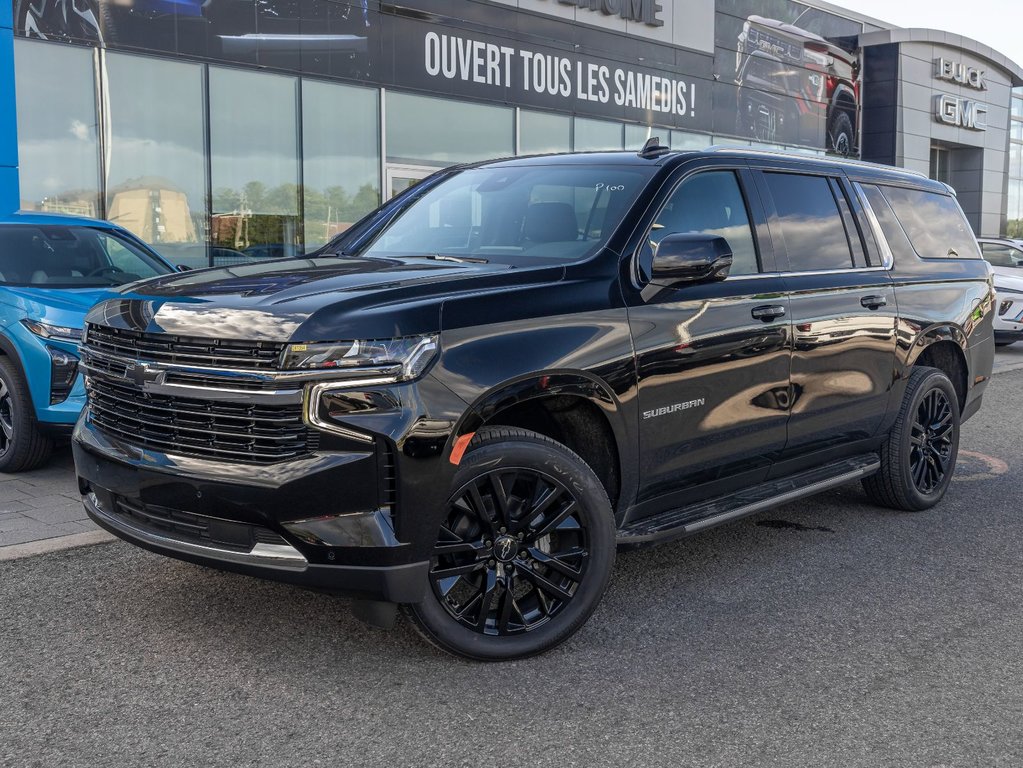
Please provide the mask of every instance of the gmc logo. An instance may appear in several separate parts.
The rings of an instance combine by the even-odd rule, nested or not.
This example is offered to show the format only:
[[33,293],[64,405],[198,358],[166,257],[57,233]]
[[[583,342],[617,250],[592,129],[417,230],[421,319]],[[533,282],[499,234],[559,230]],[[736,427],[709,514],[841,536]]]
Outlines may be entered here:
[[937,121],[947,125],[979,131],[985,131],[987,127],[986,121],[987,107],[982,103],[946,94],[935,97],[935,116]]

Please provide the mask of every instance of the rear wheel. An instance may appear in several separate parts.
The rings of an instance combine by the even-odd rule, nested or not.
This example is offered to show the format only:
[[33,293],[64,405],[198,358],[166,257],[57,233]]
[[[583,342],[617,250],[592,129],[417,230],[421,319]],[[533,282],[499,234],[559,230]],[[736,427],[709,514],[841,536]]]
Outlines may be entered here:
[[957,460],[960,426],[960,414],[957,394],[950,380],[941,370],[928,367],[913,368],[896,422],[881,450],[881,466],[878,473],[864,480],[863,485],[871,500],[880,505],[902,510],[917,511],[929,508],[942,499],[949,485]]
[[829,131],[829,135],[832,151],[841,156],[846,157],[852,154],[854,145],[854,128],[850,116],[845,112],[839,111],[833,117]]
[[547,650],[569,638],[590,616],[606,590],[615,556],[615,528],[608,496],[590,467],[568,448],[544,436],[521,429],[496,427],[477,434],[458,470],[431,559],[430,586],[425,602],[406,607],[411,618],[425,638],[447,652],[480,660],[503,660],[525,657]]

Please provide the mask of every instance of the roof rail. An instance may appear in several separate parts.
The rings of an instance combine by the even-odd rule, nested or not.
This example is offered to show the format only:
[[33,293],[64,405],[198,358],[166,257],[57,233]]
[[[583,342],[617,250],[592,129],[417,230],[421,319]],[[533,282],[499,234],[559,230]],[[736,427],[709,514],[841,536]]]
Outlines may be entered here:
[[771,156],[789,159],[807,159],[866,168],[881,168],[929,180],[927,174],[911,169],[832,155],[812,155],[795,151],[790,151],[771,149],[764,149],[739,145],[713,145],[698,151],[711,153],[722,152],[732,152],[756,156],[771,157]]

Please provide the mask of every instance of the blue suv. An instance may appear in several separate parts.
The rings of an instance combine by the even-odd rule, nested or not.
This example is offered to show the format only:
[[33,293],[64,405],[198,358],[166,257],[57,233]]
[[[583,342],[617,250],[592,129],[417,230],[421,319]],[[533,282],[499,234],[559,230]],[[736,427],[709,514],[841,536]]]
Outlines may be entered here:
[[126,283],[172,272],[175,268],[129,232],[108,222],[53,214],[15,213],[0,219],[0,472],[17,472],[40,466],[49,456],[55,439],[69,435],[85,402],[84,386],[79,371],[79,349],[85,312],[97,302],[111,295],[111,289]]

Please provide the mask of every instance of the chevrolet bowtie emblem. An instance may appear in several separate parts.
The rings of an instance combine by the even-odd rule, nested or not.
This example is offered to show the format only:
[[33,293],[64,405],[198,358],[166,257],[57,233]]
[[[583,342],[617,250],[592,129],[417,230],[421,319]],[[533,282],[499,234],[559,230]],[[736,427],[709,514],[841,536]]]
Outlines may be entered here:
[[158,374],[157,370],[145,363],[128,363],[125,367],[125,378],[133,383],[139,388],[143,388],[146,383],[155,381]]

